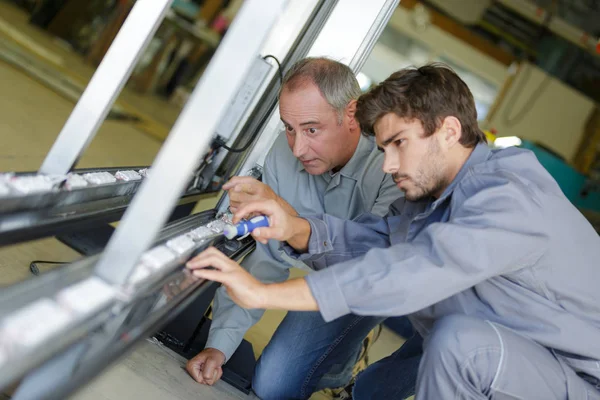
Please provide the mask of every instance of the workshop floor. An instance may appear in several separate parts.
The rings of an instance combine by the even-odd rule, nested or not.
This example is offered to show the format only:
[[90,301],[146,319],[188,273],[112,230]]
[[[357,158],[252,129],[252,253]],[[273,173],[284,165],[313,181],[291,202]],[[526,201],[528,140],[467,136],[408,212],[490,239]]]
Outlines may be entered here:
[[[72,109],[73,103],[7,64],[0,61],[0,172],[34,170],[38,168]],[[171,352],[149,342],[143,342],[127,357],[116,364],[74,397],[79,400],[112,400],[129,398],[160,399],[249,399],[225,383],[220,383],[213,387],[201,386],[192,381],[181,368],[184,362]],[[82,167],[103,167],[150,164],[162,144],[149,131],[167,131],[177,116],[177,108],[160,99],[126,90],[120,98],[128,108],[144,116],[152,115],[152,120],[143,126],[111,121],[105,122],[78,165]],[[42,59],[63,64],[73,76],[85,83],[94,71],[82,59],[39,30],[27,24],[27,16],[14,6],[0,0],[0,40],[18,44]],[[0,287],[26,279],[33,279],[28,268],[31,260],[73,261],[80,255],[51,237],[27,243],[0,248]],[[258,356],[284,315],[283,312],[269,311],[258,324],[247,333],[246,337],[253,345]],[[400,346],[402,340],[389,330],[385,330],[370,351],[370,359],[374,361],[387,355]],[[197,208],[211,208],[217,199],[213,197],[204,200]],[[324,395],[316,394],[312,399],[326,399]],[[302,271],[294,271],[293,276],[299,276]]]

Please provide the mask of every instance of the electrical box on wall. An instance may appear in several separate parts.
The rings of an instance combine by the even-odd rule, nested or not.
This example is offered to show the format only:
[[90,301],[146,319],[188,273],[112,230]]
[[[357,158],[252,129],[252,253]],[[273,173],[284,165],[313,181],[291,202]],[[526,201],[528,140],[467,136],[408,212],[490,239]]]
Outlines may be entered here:
[[234,97],[230,105],[226,111],[217,127],[216,132],[223,139],[228,140],[232,135],[236,127],[247,111],[250,105],[255,98],[257,93],[267,77],[272,67],[273,66],[261,57],[257,57],[241,86]]

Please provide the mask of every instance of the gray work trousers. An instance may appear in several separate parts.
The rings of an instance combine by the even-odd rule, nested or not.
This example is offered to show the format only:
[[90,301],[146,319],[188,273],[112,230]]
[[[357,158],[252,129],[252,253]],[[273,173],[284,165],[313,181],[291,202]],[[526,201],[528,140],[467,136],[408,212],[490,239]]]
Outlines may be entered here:
[[496,399],[551,400],[555,399],[600,400],[600,389],[580,377],[551,351],[531,340],[503,326],[484,320],[462,315],[452,315],[439,320],[424,342],[424,352],[419,368],[416,395],[416,400],[475,399]]

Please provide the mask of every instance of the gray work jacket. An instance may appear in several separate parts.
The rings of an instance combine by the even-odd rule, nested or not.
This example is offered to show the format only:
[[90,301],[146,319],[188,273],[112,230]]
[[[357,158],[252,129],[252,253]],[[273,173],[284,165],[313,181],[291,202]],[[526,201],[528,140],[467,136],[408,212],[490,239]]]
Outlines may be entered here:
[[313,265],[326,264],[331,267],[306,276],[307,281],[325,320],[329,321],[349,313],[364,315],[393,316],[408,315],[418,331],[425,337],[435,321],[450,314],[466,314],[502,324],[552,350],[561,361],[569,365],[577,372],[583,372],[600,379],[600,238],[591,225],[564,195],[555,181],[539,163],[531,151],[514,148],[492,152],[486,145],[478,145],[453,181],[440,198],[417,203],[399,200],[393,204],[387,217],[364,215],[354,222],[327,215],[307,218],[312,228],[308,253],[298,254],[288,246],[283,247],[289,255]]

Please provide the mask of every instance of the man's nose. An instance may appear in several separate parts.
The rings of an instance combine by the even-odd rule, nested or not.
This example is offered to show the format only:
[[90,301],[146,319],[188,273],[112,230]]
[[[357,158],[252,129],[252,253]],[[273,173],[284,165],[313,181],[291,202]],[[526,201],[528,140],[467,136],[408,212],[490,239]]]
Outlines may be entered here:
[[295,137],[293,148],[293,154],[296,158],[300,158],[306,154],[308,149],[308,144],[306,138],[301,134],[297,134]]
[[385,173],[392,174],[398,171],[399,166],[398,157],[392,155],[388,153],[385,153],[384,158],[383,166],[383,170]]

